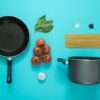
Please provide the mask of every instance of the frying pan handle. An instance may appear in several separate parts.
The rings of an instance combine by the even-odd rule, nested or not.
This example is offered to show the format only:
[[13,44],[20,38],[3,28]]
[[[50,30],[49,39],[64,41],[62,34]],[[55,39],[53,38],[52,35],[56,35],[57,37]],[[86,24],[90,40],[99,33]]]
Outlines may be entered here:
[[8,84],[12,83],[12,57],[8,57],[7,61],[8,65],[8,69],[7,76],[7,83],[10,83]]

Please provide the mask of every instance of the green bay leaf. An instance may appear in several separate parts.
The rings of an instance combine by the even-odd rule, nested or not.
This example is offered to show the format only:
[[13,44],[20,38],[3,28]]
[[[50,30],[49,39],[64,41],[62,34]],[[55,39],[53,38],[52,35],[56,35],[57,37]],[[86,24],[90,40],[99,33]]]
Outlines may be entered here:
[[46,20],[46,15],[42,15],[44,16],[40,17],[37,23],[38,25],[43,24]]

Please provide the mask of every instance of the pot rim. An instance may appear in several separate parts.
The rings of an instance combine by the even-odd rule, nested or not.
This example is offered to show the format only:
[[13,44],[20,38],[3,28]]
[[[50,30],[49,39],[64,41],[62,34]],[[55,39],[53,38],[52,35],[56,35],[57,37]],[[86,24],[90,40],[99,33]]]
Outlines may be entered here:
[[95,61],[100,60],[100,57],[87,56],[73,56],[68,58],[70,59],[68,60],[97,60]]

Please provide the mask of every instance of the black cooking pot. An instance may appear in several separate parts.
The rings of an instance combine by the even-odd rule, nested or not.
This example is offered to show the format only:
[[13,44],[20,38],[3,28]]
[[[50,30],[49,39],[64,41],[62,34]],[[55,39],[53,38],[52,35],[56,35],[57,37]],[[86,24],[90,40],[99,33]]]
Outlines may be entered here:
[[62,62],[64,64],[68,64],[68,72],[69,76],[68,74],[70,80],[76,83],[85,84],[95,84],[100,82],[100,58],[98,57],[81,57],[75,56],[77,57],[69,57],[68,60],[63,60],[65,59],[59,58],[57,60],[58,62]]

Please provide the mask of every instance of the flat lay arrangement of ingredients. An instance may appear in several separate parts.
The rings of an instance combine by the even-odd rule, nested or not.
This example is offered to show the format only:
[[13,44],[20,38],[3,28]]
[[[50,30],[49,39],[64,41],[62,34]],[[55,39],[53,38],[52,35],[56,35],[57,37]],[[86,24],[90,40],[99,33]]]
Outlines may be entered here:
[[[0,18],[0,54],[3,56],[7,56],[8,71],[7,76],[7,83],[12,83],[12,56],[15,56],[22,52],[27,46],[29,41],[29,32],[27,26],[19,19],[15,17],[11,16],[5,16]],[[60,58],[57,59],[58,62],[62,62],[64,64],[68,64],[69,74],[68,73],[69,79],[73,82],[83,84],[91,84],[100,83],[100,66],[100,59],[99,57],[75,56],[71,56],[73,57],[69,57],[68,60],[67,60]],[[66,37],[66,47],[69,48],[100,48],[100,35],[98,34],[67,34]],[[51,48],[51,46],[47,44],[47,39],[46,41],[42,38],[38,38],[36,41],[36,46],[32,49],[33,55],[31,59],[32,66],[40,65],[42,63],[46,63],[44,64],[50,63],[50,62],[52,59],[51,52],[50,54]],[[46,15],[42,15],[38,20],[35,26],[35,30],[36,34],[38,32],[47,33],[51,32],[54,26],[53,24],[53,20],[47,20],[47,19]],[[42,81],[46,80],[46,74],[44,70],[44,72],[40,71],[37,75],[38,80]],[[87,26],[90,30],[94,29],[94,25],[95,24],[91,23]],[[80,24],[78,21],[75,25],[75,28],[78,29],[82,26]]]

